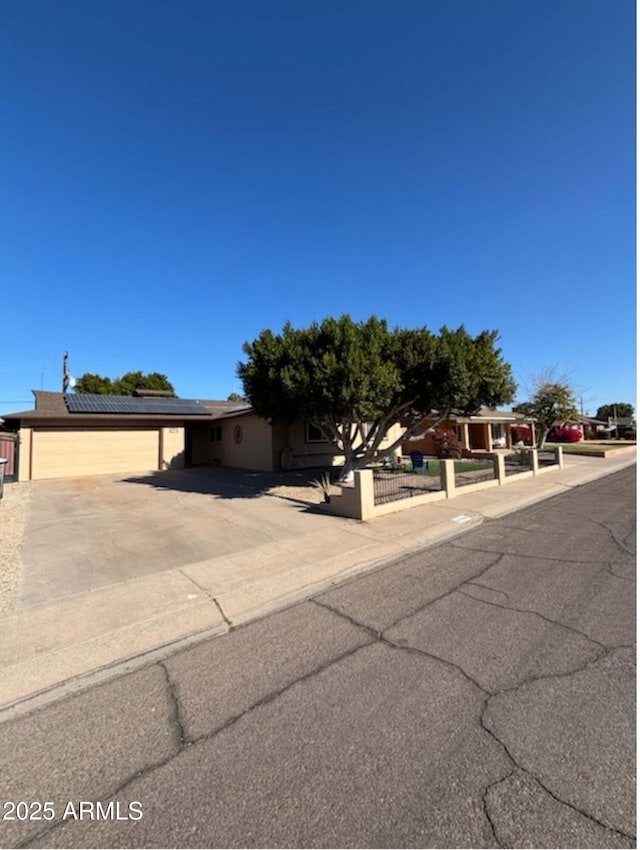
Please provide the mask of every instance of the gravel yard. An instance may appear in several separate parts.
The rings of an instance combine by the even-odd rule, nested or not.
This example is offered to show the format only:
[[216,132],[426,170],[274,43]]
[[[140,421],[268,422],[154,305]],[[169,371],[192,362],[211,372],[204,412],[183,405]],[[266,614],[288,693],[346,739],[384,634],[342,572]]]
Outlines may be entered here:
[[29,483],[12,483],[4,485],[4,495],[0,502],[0,613],[14,610],[15,600],[22,570],[22,550],[26,511],[30,498],[31,491]]

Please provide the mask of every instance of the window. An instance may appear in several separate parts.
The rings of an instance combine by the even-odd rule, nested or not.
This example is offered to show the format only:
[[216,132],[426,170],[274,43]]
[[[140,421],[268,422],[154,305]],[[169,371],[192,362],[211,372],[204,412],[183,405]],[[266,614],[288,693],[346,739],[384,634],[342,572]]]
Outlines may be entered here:
[[325,443],[329,442],[320,429],[312,423],[306,420],[305,425],[305,441],[308,443]]
[[491,426],[492,435],[492,439],[496,440],[501,438],[504,436],[503,431],[503,425],[500,423],[492,423]]
[[211,426],[209,430],[209,438],[210,442],[220,442],[222,439],[222,430],[221,426]]

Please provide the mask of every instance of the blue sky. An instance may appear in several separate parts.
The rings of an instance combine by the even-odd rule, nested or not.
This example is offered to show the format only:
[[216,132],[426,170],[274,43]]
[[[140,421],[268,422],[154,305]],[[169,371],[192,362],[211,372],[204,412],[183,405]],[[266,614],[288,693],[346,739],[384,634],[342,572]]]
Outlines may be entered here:
[[377,313],[392,325],[499,329],[503,351],[526,397],[527,377],[550,367],[570,375],[591,414],[600,403],[635,400],[635,8],[632,0],[403,0],[232,0],[29,0],[3,6],[0,34],[1,168],[3,355],[0,364],[0,412],[31,407],[31,389],[60,390],[62,355],[68,349],[71,374],[94,372],[114,377],[131,370],[164,372],[183,397],[222,398],[241,388],[235,374],[243,343],[268,327],[278,332],[288,318],[297,326],[346,312],[360,320]]

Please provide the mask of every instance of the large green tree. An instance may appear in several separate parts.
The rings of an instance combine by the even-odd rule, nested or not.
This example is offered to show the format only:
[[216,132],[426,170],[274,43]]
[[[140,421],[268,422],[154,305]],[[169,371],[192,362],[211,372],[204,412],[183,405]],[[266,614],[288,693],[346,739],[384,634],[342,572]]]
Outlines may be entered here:
[[114,393],[111,379],[94,373],[86,373],[74,381],[73,388],[76,393],[87,394],[94,394],[113,395]]
[[373,317],[357,324],[347,314],[297,329],[288,322],[280,335],[265,329],[256,340],[243,346],[248,361],[237,366],[247,399],[258,415],[276,422],[289,422],[301,418],[307,419],[318,428],[346,459],[341,478],[347,477],[352,470],[365,465],[378,455],[380,444],[391,425],[401,420],[406,424],[403,433],[384,453],[391,453],[417,431],[425,416],[432,414],[439,420],[445,419],[453,409],[471,414],[483,405],[494,406],[512,400],[515,388],[510,366],[502,359],[500,349],[496,348],[497,332],[488,330],[472,338],[462,326],[456,330],[443,329],[436,335],[426,328],[389,330],[386,321]]
[[165,375],[156,372],[147,374],[138,371],[126,373],[120,377],[113,380],[93,373],[86,373],[76,380],[74,387],[75,393],[90,393],[123,396],[131,396],[136,389],[144,389],[168,391],[175,395],[175,390]]
[[529,400],[515,406],[514,410],[533,418],[537,426],[538,431],[537,448],[543,448],[550,430],[555,424],[575,419],[578,415],[576,394],[569,380],[565,377],[557,377],[551,372],[547,372],[542,375],[532,378]]
[[629,403],[613,403],[600,406],[597,411],[595,418],[599,420],[606,421],[610,418],[632,418],[634,415],[634,407]]

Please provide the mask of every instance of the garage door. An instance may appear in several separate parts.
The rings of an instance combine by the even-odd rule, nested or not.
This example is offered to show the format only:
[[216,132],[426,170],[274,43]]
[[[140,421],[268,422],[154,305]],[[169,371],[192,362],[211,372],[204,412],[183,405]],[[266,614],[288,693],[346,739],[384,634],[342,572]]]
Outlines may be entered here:
[[103,429],[74,431],[62,430],[39,430],[32,432],[32,479],[74,477],[88,475],[142,471],[159,469],[159,430],[111,430]]

